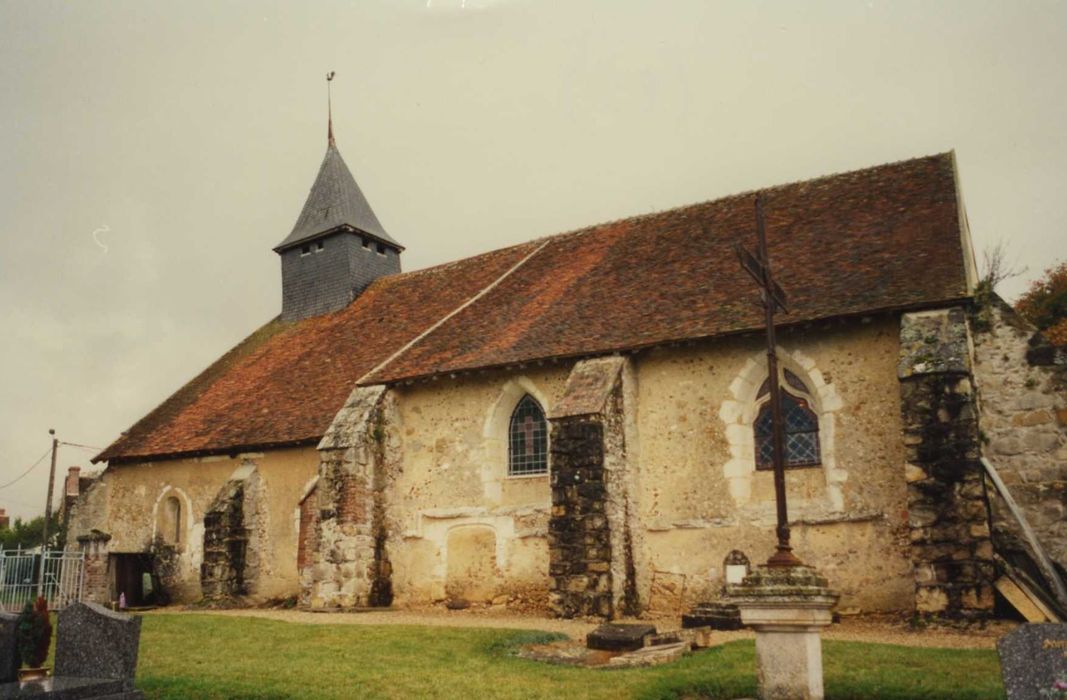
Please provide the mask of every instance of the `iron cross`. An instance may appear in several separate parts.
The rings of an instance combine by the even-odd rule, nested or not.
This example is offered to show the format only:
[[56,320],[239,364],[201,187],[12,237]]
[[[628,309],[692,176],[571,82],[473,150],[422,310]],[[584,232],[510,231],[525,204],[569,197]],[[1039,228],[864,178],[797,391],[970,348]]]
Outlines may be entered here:
[[738,242],[735,246],[742,268],[756,281],[761,293],[761,304],[764,309],[767,346],[767,357],[770,398],[772,405],[772,439],[774,478],[777,513],[777,550],[766,563],[770,566],[786,567],[800,565],[801,561],[792,553],[788,520],[784,468],[784,433],[774,323],[774,314],[779,308],[784,313],[788,313],[786,292],[774,281],[766,241],[762,195],[757,195],[755,203],[758,243],[757,254],[753,255]]

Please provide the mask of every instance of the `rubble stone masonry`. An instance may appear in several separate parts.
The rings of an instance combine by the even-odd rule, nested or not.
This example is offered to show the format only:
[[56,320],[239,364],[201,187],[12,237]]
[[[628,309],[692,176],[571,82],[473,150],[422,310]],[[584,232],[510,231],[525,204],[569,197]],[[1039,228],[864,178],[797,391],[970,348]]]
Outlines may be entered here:
[[899,377],[901,393],[901,411],[906,451],[905,478],[907,482],[911,553],[916,589],[916,611],[951,616],[976,617],[991,615],[994,601],[992,584],[995,574],[986,503],[984,497],[977,410],[971,373],[970,340],[965,309],[957,308],[904,314],[901,320]]
[[396,465],[396,442],[390,417],[395,413],[394,397],[383,386],[356,388],[319,444],[320,457],[319,480],[314,493],[308,500],[315,499],[318,507],[317,546],[301,569],[301,603],[312,608],[387,606],[392,602],[391,566],[386,545],[390,528],[386,523],[385,500],[391,471]]
[[632,462],[627,459],[623,391],[625,362],[620,358],[601,358],[578,363],[569,377],[565,393],[551,420],[551,467],[552,510],[549,525],[549,573],[552,580],[548,603],[555,614],[564,617],[592,615],[610,619],[620,614],[635,614],[639,611],[632,523]]
[[[994,297],[977,311],[974,321],[975,371],[981,410],[981,427],[985,455],[997,470],[1048,554],[1061,567],[1067,566],[1067,394],[1067,354],[1048,345],[1036,331],[998,298]],[[1021,535],[1018,524],[1000,499],[992,498],[994,539],[998,552],[1016,566],[1024,565],[1018,555],[1023,554],[1032,557]]]

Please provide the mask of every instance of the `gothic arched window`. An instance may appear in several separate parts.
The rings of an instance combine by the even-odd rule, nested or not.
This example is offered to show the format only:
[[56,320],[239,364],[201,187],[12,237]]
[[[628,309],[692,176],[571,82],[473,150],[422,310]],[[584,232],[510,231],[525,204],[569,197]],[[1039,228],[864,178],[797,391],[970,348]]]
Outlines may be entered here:
[[508,476],[522,476],[547,474],[548,453],[547,424],[544,412],[536,400],[528,394],[522,397],[514,409],[509,423],[508,446]]
[[[810,406],[809,400],[794,394],[782,387],[780,392],[784,427],[783,445],[784,449],[784,466],[788,468],[819,465],[821,461],[820,452],[818,418]],[[772,408],[768,398],[760,407],[754,424],[756,463],[757,470],[773,470],[773,429]],[[810,393],[802,380],[789,370],[784,370],[785,383],[798,393]],[[757,400],[769,395],[769,379],[762,384],[757,396]]]

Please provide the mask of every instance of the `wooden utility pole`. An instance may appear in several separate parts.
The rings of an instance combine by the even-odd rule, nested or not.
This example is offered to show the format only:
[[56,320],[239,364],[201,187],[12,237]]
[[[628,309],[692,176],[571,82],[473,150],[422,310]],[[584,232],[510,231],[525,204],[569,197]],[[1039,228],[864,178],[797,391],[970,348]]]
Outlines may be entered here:
[[769,566],[787,567],[800,565],[801,561],[792,553],[788,520],[784,468],[784,425],[781,407],[781,393],[777,361],[774,316],[777,308],[788,314],[786,293],[773,279],[766,239],[763,210],[762,196],[758,195],[755,204],[758,242],[757,255],[753,256],[738,243],[736,248],[742,267],[759,285],[764,313],[767,348],[768,379],[772,412],[772,437],[774,480],[777,512],[777,549],[767,562]]
[[53,492],[57,457],[58,440],[55,436],[55,429],[49,429],[49,433],[52,437],[51,461],[42,534],[41,556],[38,579],[38,596],[43,595],[45,568],[45,555],[48,545],[49,526],[52,513]]

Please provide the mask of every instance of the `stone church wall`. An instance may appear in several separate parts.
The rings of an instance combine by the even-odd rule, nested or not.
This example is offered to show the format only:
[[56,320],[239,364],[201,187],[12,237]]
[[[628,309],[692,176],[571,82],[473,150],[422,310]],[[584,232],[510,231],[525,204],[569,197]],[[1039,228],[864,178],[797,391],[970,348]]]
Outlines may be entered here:
[[[765,346],[760,336],[652,350],[637,357],[637,422],[641,445],[639,506],[649,580],[639,595],[652,609],[673,612],[687,609],[693,602],[716,597],[723,583],[723,560],[732,549],[741,550],[755,563],[773,553],[775,516],[772,472],[755,470],[752,431],[755,395],[766,376]],[[840,608],[845,611],[911,610],[915,596],[908,556],[906,488],[902,477],[904,462],[896,371],[899,325],[893,316],[779,332],[780,363],[807,383],[819,418],[822,466],[787,470],[786,479],[794,549],[802,560],[817,567],[842,594]]]
[[[1062,567],[1067,567],[1067,355],[1043,344],[1033,329],[1005,304],[994,297],[974,318],[974,369],[981,410],[980,427],[984,453],[997,470],[1051,558]],[[999,551],[1011,560],[1011,549],[1025,548],[1016,521],[998,499],[991,498],[994,520],[994,539]]]
[[[757,562],[773,552],[774,499],[771,473],[754,471],[750,415],[766,366],[759,337],[652,350],[632,356],[631,394],[610,432],[626,435],[624,458],[602,431],[603,461],[626,460],[612,467],[633,476],[632,575],[612,570],[611,582],[592,581],[592,590],[633,580],[640,607],[675,612],[716,594],[723,583],[722,561],[728,552],[739,548]],[[397,603],[436,601],[451,597],[504,601],[526,596],[547,605],[550,572],[549,521],[562,504],[553,503],[549,477],[507,478],[505,437],[511,410],[524,393],[531,393],[552,417],[575,364],[562,364],[534,370],[494,371],[395,388],[402,465],[385,503],[397,527],[388,544]],[[782,333],[782,363],[807,381],[820,417],[823,465],[788,471],[794,546],[801,558],[819,567],[843,594],[843,610],[911,610],[914,603],[914,584],[908,552],[907,499],[896,365],[899,348],[899,320],[892,316]],[[493,584],[463,586],[451,581],[461,568]],[[617,568],[620,562],[584,560],[598,567]],[[565,431],[590,431],[585,418]],[[606,528],[606,537],[622,536],[623,528]],[[626,544],[612,543],[613,550],[624,551]],[[551,446],[557,460],[561,445]]]
[[396,477],[388,507],[398,529],[389,545],[397,603],[422,603],[460,597],[475,602],[494,601],[544,609],[547,603],[549,563],[547,537],[551,498],[548,475],[507,477],[507,430],[512,411],[523,395],[530,393],[549,414],[561,394],[570,367],[561,365],[522,370],[512,373],[494,371],[391,389],[396,394],[403,467]]
[[161,508],[168,497],[176,497],[181,505],[181,540],[176,543],[178,554],[173,590],[168,591],[176,602],[192,602],[201,598],[201,566],[204,561],[204,516],[220,491],[243,464],[254,464],[261,481],[264,514],[267,527],[263,534],[264,547],[257,555],[263,558],[256,568],[269,573],[260,580],[254,598],[265,598],[296,594],[299,587],[296,562],[298,524],[297,507],[303,488],[316,472],[319,457],[313,446],[239,455],[162,461],[109,467],[96,481],[87,494],[79,499],[68,526],[68,542],[76,542],[79,536],[91,535],[95,527],[111,537],[102,545],[95,545],[101,556],[149,552],[154,538],[160,532]]

